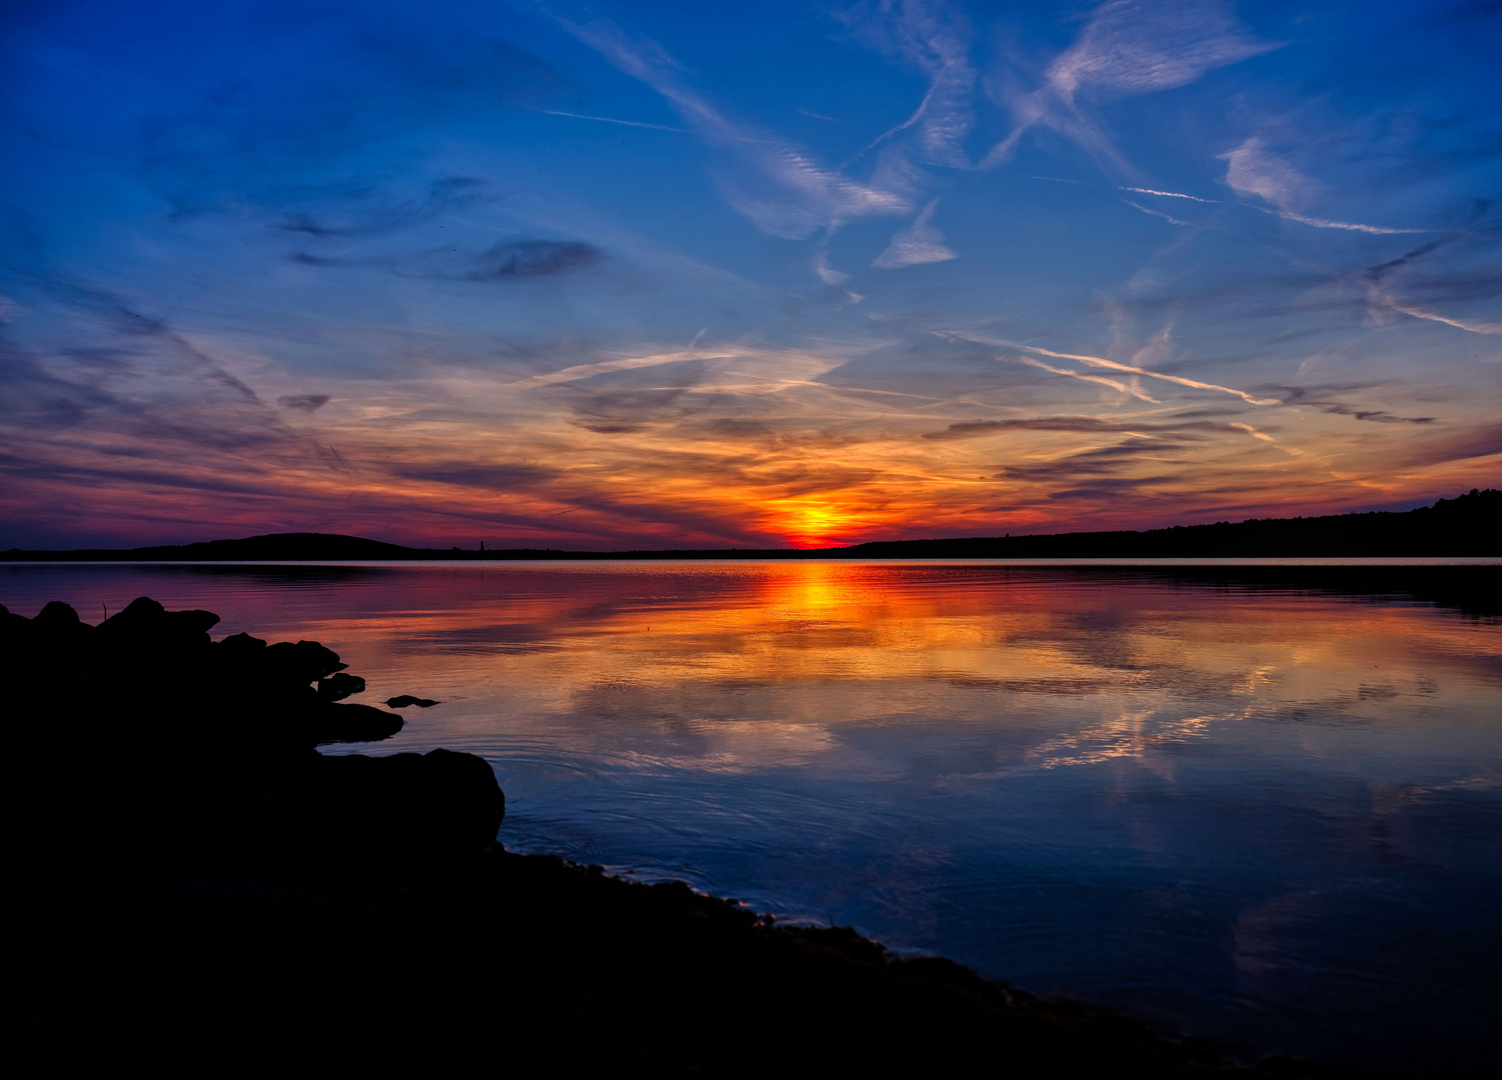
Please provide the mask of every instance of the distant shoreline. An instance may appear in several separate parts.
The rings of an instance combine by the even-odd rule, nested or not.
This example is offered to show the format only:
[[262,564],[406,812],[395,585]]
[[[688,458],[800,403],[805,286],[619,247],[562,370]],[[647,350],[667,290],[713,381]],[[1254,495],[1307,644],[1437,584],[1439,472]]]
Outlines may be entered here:
[[12,549],[0,553],[0,562],[201,562],[444,561],[784,560],[989,559],[1018,560],[1083,559],[1139,560],[1144,559],[1479,558],[1502,556],[1502,490],[1476,490],[1407,512],[1377,512],[1288,519],[1259,519],[1138,531],[1080,532],[1044,535],[876,541],[842,547],[811,549],[642,549],[599,552],[538,548],[469,549],[413,548],[360,537],[317,533],[282,533],[188,544],[117,549],[33,550]]
[[508,558],[502,555],[492,559],[488,550],[483,558],[432,558],[424,557],[348,559],[326,558],[287,559],[151,558],[92,557],[6,560],[0,552],[0,564],[61,564],[87,566],[321,567],[379,567],[397,565],[451,565],[455,563],[533,563],[768,562],[805,562],[874,565],[897,564],[928,565],[981,565],[1024,568],[1153,570],[1240,569],[1298,570],[1303,569],[1433,569],[1502,568],[1502,555],[1307,556],[1025,557],[938,556],[920,557],[831,556],[820,552],[780,557],[746,554],[729,558],[713,553],[688,552],[559,554],[542,557]]

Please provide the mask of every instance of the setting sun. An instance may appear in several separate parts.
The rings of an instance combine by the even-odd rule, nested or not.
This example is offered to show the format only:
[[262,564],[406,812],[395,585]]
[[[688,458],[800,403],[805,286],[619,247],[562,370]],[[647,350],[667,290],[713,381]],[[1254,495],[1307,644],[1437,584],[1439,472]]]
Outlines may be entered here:
[[825,547],[847,536],[854,528],[854,515],[846,509],[823,500],[801,501],[779,503],[773,508],[774,531],[783,534],[794,546],[809,548]]

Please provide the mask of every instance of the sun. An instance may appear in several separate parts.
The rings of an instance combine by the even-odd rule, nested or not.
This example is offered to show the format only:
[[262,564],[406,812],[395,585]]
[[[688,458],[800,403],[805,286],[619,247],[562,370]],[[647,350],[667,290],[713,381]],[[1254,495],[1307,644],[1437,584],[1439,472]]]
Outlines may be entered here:
[[844,508],[824,500],[793,500],[778,504],[774,510],[777,526],[773,530],[785,536],[797,547],[814,548],[830,546],[832,541],[845,535],[854,517]]

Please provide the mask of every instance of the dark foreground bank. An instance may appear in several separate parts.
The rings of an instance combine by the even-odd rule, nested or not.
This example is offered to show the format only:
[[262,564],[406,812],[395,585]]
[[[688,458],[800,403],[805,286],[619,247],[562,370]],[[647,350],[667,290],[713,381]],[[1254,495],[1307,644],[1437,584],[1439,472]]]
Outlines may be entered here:
[[[211,642],[211,612],[168,612],[145,598],[95,627],[58,603],[29,620],[0,609],[0,640],[16,705],[5,789],[17,863],[10,903],[11,1047],[61,1073],[70,1066],[293,1076],[473,1069],[580,1075],[612,1070],[712,1077],[980,1071],[1022,1076],[1246,1074],[1205,1047],[1166,1039],[1136,1022],[1030,997],[940,958],[898,959],[849,930],[780,927],[731,901],[701,896],[680,883],[641,886],[547,857],[510,855],[494,842],[505,800],[483,759],[441,750],[379,757],[319,755],[318,744],[385,738],[402,725],[396,712],[345,702],[364,685],[317,642],[267,644],[243,634]],[[1291,1062],[1267,1060],[1258,1073],[1298,1074]]]

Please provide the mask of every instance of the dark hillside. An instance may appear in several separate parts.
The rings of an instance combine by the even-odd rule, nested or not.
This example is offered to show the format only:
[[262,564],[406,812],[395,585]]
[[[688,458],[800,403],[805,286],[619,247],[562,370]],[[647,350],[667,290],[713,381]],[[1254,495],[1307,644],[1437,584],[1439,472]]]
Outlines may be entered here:
[[0,561],[351,561],[438,560],[841,558],[869,559],[934,558],[1172,558],[1423,557],[1502,556],[1502,490],[1476,490],[1407,512],[1378,512],[1289,519],[1259,519],[1138,531],[1085,532],[1009,537],[978,537],[870,542],[837,549],[694,549],[597,552],[544,549],[420,549],[338,534],[284,533],[170,546],[62,551],[29,551],[13,549],[0,554]]
[[1033,536],[947,539],[867,543],[840,550],[839,554],[865,558],[944,557],[989,558],[1360,557],[1502,556],[1502,490],[1473,491],[1407,512],[1379,512],[1290,519],[1258,519],[1132,532],[1088,532]]

